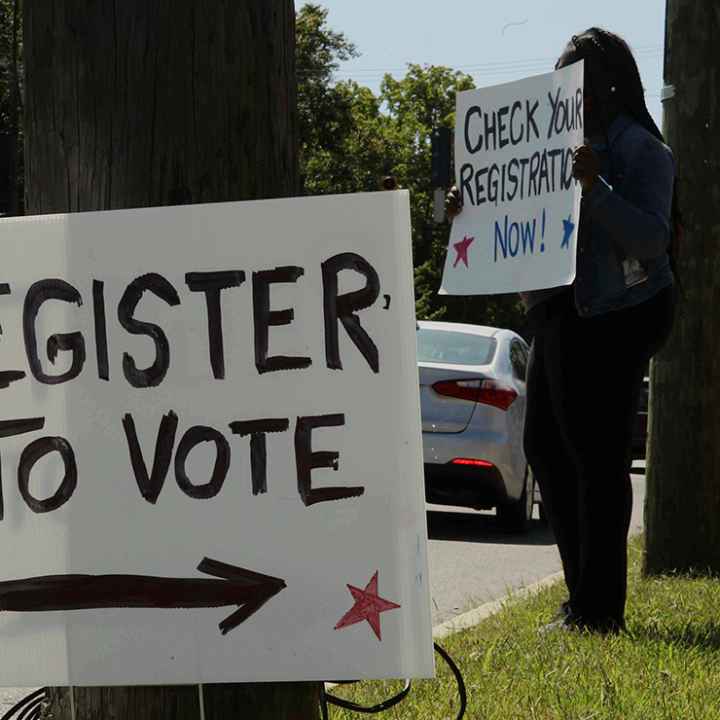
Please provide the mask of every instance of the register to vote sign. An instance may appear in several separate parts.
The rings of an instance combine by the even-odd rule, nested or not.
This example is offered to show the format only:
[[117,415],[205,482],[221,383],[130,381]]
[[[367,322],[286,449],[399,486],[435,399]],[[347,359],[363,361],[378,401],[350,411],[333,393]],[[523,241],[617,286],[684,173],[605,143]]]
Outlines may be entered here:
[[44,216],[0,221],[3,255],[0,283],[0,453],[2,488],[0,514],[0,686],[147,684],[341,679],[428,676],[433,673],[416,360],[408,195],[401,192]]
[[576,244],[580,204],[580,188],[572,176],[572,150],[583,143],[583,63],[579,62],[555,72],[502,85],[458,93],[456,110],[455,151],[456,184],[462,194],[463,210],[453,223],[440,293],[460,295],[502,293],[533,290],[569,284],[575,277]]

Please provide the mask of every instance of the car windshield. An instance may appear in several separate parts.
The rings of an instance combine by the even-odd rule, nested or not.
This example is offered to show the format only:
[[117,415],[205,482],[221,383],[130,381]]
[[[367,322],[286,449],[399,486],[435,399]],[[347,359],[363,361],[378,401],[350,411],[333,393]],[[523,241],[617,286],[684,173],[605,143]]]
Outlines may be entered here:
[[428,328],[419,328],[417,332],[418,361],[422,362],[464,365],[485,365],[492,361],[496,346],[496,341],[490,337],[455,331],[451,331]]

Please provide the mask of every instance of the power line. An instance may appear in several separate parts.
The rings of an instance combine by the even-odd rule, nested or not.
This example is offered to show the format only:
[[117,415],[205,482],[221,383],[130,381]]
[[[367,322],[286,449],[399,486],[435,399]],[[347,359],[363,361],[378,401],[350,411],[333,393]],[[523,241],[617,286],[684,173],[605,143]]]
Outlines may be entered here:
[[[546,57],[526,58],[521,58],[513,60],[506,60],[486,62],[485,63],[463,64],[453,66],[459,69],[466,68],[478,68],[500,66],[504,66],[523,65],[529,63],[542,63],[555,62],[558,58],[554,56],[544,56]],[[662,46],[656,45],[650,46],[641,46],[634,51],[634,55],[652,53],[658,53],[662,51]],[[394,71],[405,69],[396,67],[394,68],[364,68],[359,70],[371,72]]]
[[[488,62],[484,63],[453,65],[455,66],[444,65],[452,69],[470,73],[481,72],[488,75],[495,74],[507,74],[515,72],[531,72],[535,70],[547,69],[553,66],[557,59],[556,57],[542,57]],[[368,79],[380,78],[387,74],[407,71],[407,66],[414,63],[409,63],[403,67],[392,67],[362,68],[338,70],[334,75],[343,79],[353,78]],[[658,45],[642,46],[635,49],[634,54],[639,61],[647,61],[659,57],[663,51],[663,47]],[[297,75],[313,75],[316,71],[310,69],[298,68]]]

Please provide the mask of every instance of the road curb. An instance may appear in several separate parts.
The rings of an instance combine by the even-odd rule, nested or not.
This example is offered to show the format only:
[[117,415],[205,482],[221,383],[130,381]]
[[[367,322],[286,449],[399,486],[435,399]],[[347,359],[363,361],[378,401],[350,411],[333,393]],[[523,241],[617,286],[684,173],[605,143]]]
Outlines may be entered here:
[[474,627],[484,620],[502,610],[507,603],[525,599],[544,589],[554,585],[563,579],[563,572],[558,572],[544,578],[536,583],[511,591],[508,596],[482,604],[478,607],[449,619],[433,628],[433,639],[438,640],[463,630]]

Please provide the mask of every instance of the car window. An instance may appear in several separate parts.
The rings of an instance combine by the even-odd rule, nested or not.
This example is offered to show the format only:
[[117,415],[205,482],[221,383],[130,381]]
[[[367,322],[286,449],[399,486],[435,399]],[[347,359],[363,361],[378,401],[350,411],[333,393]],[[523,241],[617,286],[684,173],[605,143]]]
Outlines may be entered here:
[[496,341],[490,337],[454,331],[449,331],[426,328],[419,328],[417,332],[418,360],[422,362],[440,363],[464,365],[483,365],[492,362],[496,346]]
[[510,353],[510,359],[513,371],[513,375],[518,379],[524,382],[526,380],[527,372],[527,353],[521,343],[516,340],[511,342]]

